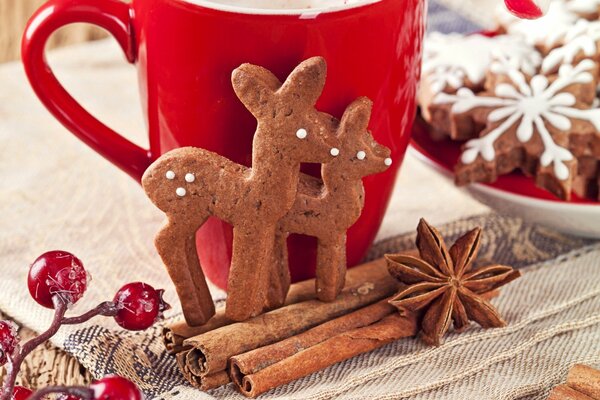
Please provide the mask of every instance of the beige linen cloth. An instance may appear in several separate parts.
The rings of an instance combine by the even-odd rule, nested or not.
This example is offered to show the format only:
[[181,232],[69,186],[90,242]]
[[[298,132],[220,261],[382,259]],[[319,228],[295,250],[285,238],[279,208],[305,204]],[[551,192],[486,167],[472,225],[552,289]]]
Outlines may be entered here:
[[[414,398],[489,399],[544,398],[552,386],[563,380],[569,367],[578,361],[600,367],[600,243],[570,237],[494,214],[409,154],[405,161],[391,205],[370,258],[410,247],[415,236],[396,236],[401,233],[413,231],[421,215],[442,229],[452,239],[472,226],[486,226],[482,258],[521,267],[525,277],[509,285],[494,302],[510,324],[506,328],[484,331],[475,326],[462,335],[451,334],[443,347],[429,348],[412,339],[402,340],[269,392],[264,398],[293,399],[385,399]],[[118,288],[126,282],[139,280],[167,289],[166,299],[176,307],[167,316],[179,314],[175,293],[151,243],[164,217],[148,201],[137,184],[67,133],[43,108],[31,92],[19,63],[0,65],[0,309],[24,325],[39,331],[48,326],[52,313],[34,303],[27,292],[25,279],[28,266],[42,252],[55,248],[71,251],[83,260],[93,277],[87,294],[72,312],[81,312],[101,301],[111,299]],[[114,372],[134,380],[151,399],[242,398],[229,386],[205,394],[189,387],[181,377],[172,358],[166,355],[158,338],[160,326],[143,333],[124,333],[110,320],[97,318],[88,325],[63,329],[52,341],[74,355],[96,378]],[[145,145],[145,138],[133,67],[126,65],[113,41],[103,41],[51,53],[50,61],[67,88],[89,109],[116,130]],[[216,300],[225,295],[213,287]]]

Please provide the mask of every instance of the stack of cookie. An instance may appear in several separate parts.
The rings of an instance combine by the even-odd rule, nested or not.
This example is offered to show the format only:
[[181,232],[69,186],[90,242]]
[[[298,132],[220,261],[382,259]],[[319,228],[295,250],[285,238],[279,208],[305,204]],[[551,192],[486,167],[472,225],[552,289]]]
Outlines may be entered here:
[[600,48],[600,0],[554,0],[546,17],[536,20],[519,20],[502,11],[498,12],[499,34],[492,37],[477,34],[466,36],[455,34],[443,35],[438,33],[430,34],[425,43],[422,81],[419,96],[422,117],[430,124],[431,135],[437,139],[446,137],[463,142],[462,153],[455,167],[456,182],[460,185],[476,182],[493,182],[500,175],[519,170],[535,179],[536,184],[564,200],[570,200],[571,194],[599,200],[600,170],[600,111],[597,94]]

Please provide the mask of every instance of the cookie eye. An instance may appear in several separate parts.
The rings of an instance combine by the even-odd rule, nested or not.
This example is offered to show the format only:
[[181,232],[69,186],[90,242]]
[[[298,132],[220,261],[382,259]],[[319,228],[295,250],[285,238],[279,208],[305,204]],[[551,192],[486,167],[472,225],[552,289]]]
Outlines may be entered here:
[[195,180],[195,175],[191,173],[187,173],[185,176],[185,181],[189,183],[193,183]]
[[302,128],[301,128],[297,130],[296,135],[298,139],[304,139],[306,138],[308,133],[307,133],[306,129]]
[[364,160],[366,157],[366,152],[361,150],[357,152],[356,156],[358,160]]
[[165,175],[167,179],[172,180],[176,177],[176,175],[173,171],[169,170],[170,171],[167,171]]

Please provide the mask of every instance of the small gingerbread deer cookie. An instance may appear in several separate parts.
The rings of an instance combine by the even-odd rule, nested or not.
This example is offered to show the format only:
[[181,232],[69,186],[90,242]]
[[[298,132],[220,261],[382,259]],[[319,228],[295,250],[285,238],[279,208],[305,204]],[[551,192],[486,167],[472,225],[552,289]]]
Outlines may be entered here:
[[156,247],[177,289],[187,323],[193,326],[204,324],[214,313],[214,307],[197,257],[195,233],[211,215],[232,225],[234,234],[232,262],[229,275],[226,314],[231,320],[244,320],[261,313],[266,302],[277,224],[293,205],[296,198],[301,163],[328,163],[339,153],[335,119],[329,115],[315,110],[315,104],[325,84],[326,64],[322,58],[315,57],[302,62],[289,76],[283,85],[269,70],[245,63],[232,73],[233,87],[238,97],[259,122],[253,141],[252,167],[248,168],[212,152],[197,148],[181,148],[168,152],[151,165],[144,175],[142,182],[148,197],[167,215],[168,221],[156,237]]
[[369,99],[363,97],[356,100],[347,108],[340,122],[337,133],[340,143],[339,155],[332,161],[322,166],[323,189],[319,191],[312,186],[300,188],[292,208],[280,222],[280,232],[277,236],[276,253],[280,256],[272,263],[277,269],[272,275],[271,291],[269,295],[269,307],[275,307],[283,303],[290,282],[286,254],[286,233],[304,234],[318,238],[316,281],[316,290],[318,298],[324,301],[333,301],[344,286],[346,266],[346,231],[354,224],[361,214],[364,204],[364,189],[362,181],[363,177],[385,171],[392,163],[389,149],[375,141],[367,127],[370,119],[372,103]]

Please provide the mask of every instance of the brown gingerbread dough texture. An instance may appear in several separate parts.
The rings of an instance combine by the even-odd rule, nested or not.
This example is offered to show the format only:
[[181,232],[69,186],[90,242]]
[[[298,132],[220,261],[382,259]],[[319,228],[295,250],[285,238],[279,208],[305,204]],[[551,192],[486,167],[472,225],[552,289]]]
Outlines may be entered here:
[[232,320],[241,321],[261,313],[266,304],[279,220],[288,213],[296,200],[301,163],[328,163],[339,154],[339,141],[336,134],[337,122],[333,117],[315,109],[315,104],[321,93],[326,80],[326,64],[323,58],[313,57],[299,64],[283,84],[269,71],[259,66],[244,64],[232,72],[232,82],[236,95],[258,121],[253,143],[251,168],[236,164],[224,157],[203,149],[187,147],[168,152],[151,165],[144,175],[142,182],[145,192],[154,204],[167,215],[167,222],[155,239],[157,249],[176,287],[187,323],[192,326],[203,325],[214,313],[214,307],[196,252],[195,232],[212,215],[232,225],[234,234],[232,263],[230,268],[226,314]]
[[274,294],[270,294],[271,308],[283,303],[289,282],[285,237],[289,233],[303,234],[318,238],[316,277],[316,296],[323,301],[333,301],[344,286],[346,267],[346,231],[354,224],[361,214],[364,204],[364,190],[362,178],[367,176],[385,171],[392,163],[389,149],[375,141],[368,129],[372,106],[372,101],[363,97],[354,101],[346,110],[337,129],[337,136],[340,142],[339,154],[332,162],[322,165],[323,188],[306,183],[301,185],[292,208],[279,223],[280,233],[275,237],[280,240],[276,245],[277,253],[282,255],[272,264],[277,268],[272,275],[273,281],[271,289]]

